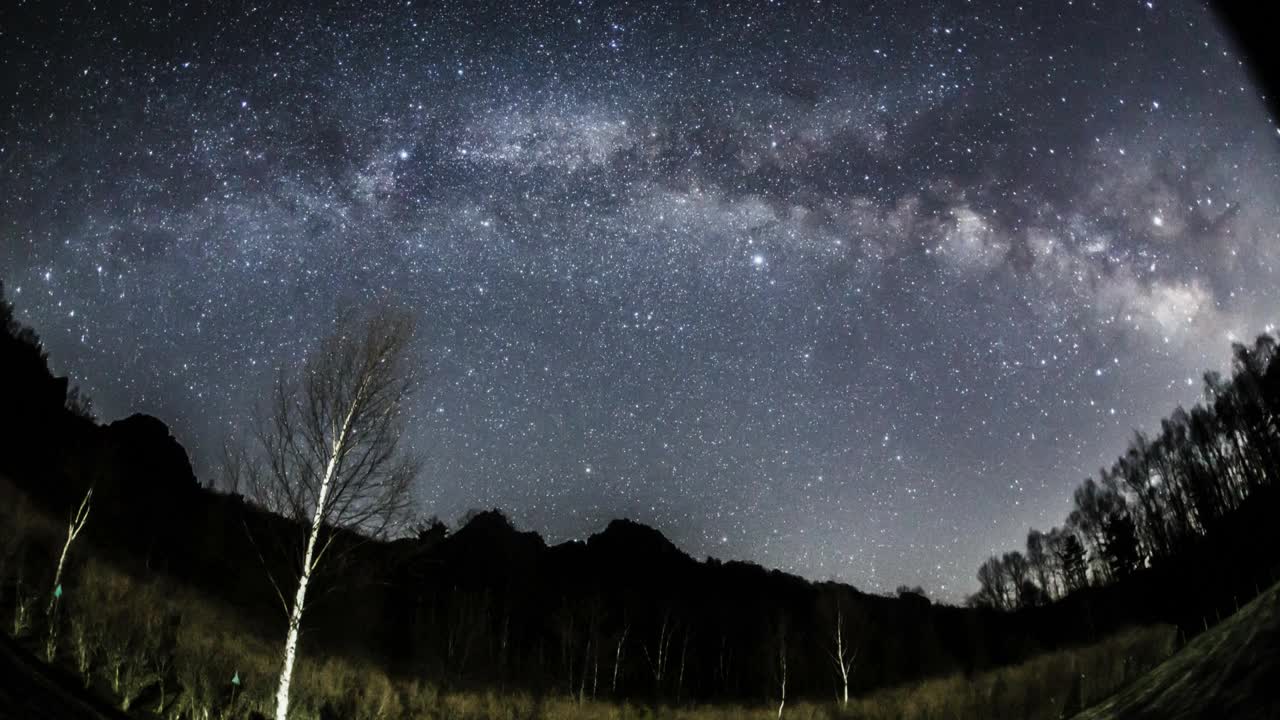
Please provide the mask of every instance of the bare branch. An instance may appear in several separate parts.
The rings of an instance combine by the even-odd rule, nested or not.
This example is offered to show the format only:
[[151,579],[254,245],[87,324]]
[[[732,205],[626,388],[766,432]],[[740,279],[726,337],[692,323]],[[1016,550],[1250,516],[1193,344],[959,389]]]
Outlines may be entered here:
[[296,572],[297,589],[291,604],[273,578],[272,583],[290,618],[277,697],[276,718],[285,718],[299,628],[310,581],[321,564],[333,560],[333,551],[348,552],[365,538],[380,537],[403,520],[412,500],[412,487],[419,463],[401,448],[405,403],[413,386],[408,350],[413,325],[407,314],[380,307],[369,314],[342,313],[333,332],[297,369],[280,369],[268,401],[260,406],[251,431],[252,448],[242,465],[254,502],[301,525],[302,532],[293,536],[301,541],[290,561]]

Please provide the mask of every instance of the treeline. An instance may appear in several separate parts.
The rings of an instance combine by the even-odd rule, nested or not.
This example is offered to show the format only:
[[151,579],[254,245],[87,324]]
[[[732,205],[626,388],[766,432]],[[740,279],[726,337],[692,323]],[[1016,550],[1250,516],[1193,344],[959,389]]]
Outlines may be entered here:
[[[0,578],[3,631],[66,672],[63,676],[128,712],[147,718],[257,718],[270,715],[279,665],[279,644],[246,626],[244,614],[203,591],[158,575],[139,578],[97,558],[93,547],[73,547],[74,574],[62,604],[51,617],[43,605],[48,570],[58,558],[38,548],[60,547],[61,521],[32,510],[17,489],[0,478]],[[626,638],[585,627],[578,634],[579,647],[592,658],[592,636],[601,647],[597,662],[586,663],[570,683],[567,664],[555,657],[549,672],[566,672],[564,685],[538,690],[524,682],[458,684],[445,667],[395,668],[386,659],[317,651],[318,641],[300,659],[290,717],[352,720],[516,718],[570,720],[605,717],[669,717],[689,720],[776,719],[781,697],[722,698],[710,706],[700,694],[661,698],[662,710],[645,707],[656,701],[643,690],[649,679],[632,673],[614,676],[614,667],[628,667],[627,656],[658,652],[660,640],[637,622]],[[1026,662],[979,673],[957,672],[912,684],[853,694],[847,704],[837,695],[789,694],[783,717],[924,720],[931,718],[1066,717],[1115,691],[1167,657],[1176,648],[1176,629],[1164,624],[1117,633],[1091,645],[1040,654]],[[485,639],[494,632],[474,623],[496,611],[483,595],[458,594],[458,601],[481,600],[472,611],[455,605],[454,614],[472,617],[454,630],[455,662],[467,662],[480,671],[493,662]],[[675,622],[673,614],[665,631],[675,685],[701,661],[685,648],[684,638],[701,634]],[[859,618],[849,617],[845,627],[850,641],[863,634]],[[747,656],[724,665],[774,660]],[[474,517],[478,523],[497,522],[496,515]],[[430,642],[430,636],[414,635],[413,644]],[[555,618],[572,626],[572,614]],[[0,691],[0,716],[7,701]],[[27,572],[16,572],[19,559]]]
[[[1115,584],[1142,569],[1185,563],[1191,547],[1223,533],[1226,525],[1239,520],[1245,505],[1273,495],[1280,477],[1280,366],[1275,338],[1262,334],[1252,346],[1233,344],[1233,373],[1228,381],[1215,371],[1204,375],[1204,400],[1188,411],[1179,406],[1162,424],[1154,439],[1136,430],[1126,452],[1110,467],[1099,470],[1098,479],[1088,478],[1073,493],[1073,507],[1064,524],[1047,532],[1031,529],[1024,550],[991,557],[978,569],[979,591],[969,599],[972,605],[1011,610],[1042,605],[1088,587]],[[1225,563],[1242,562],[1242,558],[1227,555],[1219,559]]]
[[[894,597],[867,594],[839,583],[815,583],[748,563],[693,560],[651,528],[619,520],[585,541],[549,546],[537,534],[517,531],[500,513],[484,511],[456,530],[427,522],[417,535],[389,542],[367,541],[351,533],[335,533],[334,556],[344,558],[316,579],[316,600],[303,621],[301,658],[344,658],[399,680],[430,683],[442,693],[480,693],[683,705],[708,702],[771,704],[838,700],[930,677],[967,674],[1016,663],[1048,650],[1093,643],[1123,626],[1170,621],[1170,608],[1154,609],[1149,597],[1168,595],[1170,585],[1118,583],[1019,614],[943,606],[906,586]],[[237,648],[279,648],[285,632],[279,597],[268,576],[286,569],[249,538],[301,536],[294,522],[262,510],[233,492],[216,492],[197,483],[185,452],[161,421],[141,415],[99,426],[66,380],[52,376],[36,335],[15,321],[11,306],[0,299],[0,472],[46,517],[65,518],[93,487],[93,514],[78,547],[144,586],[156,581],[227,610],[235,625],[227,628],[176,607],[175,636],[197,642],[216,627],[218,652],[210,682],[240,666],[244,697],[266,695],[279,667],[270,656],[236,657]],[[0,572],[0,611],[15,613],[35,593],[46,602],[58,550],[19,535]],[[68,608],[82,607],[87,553],[72,553],[64,577]]]
[[[674,703],[713,701],[780,702],[784,684],[788,702],[806,698],[831,699],[928,677],[972,672],[1020,661],[1040,651],[1087,640],[1070,621],[1049,623],[933,604],[915,588],[892,597],[867,594],[837,583],[815,583],[748,563],[692,560],[653,529],[620,520],[586,541],[549,546],[537,534],[517,531],[500,513],[484,512],[455,531],[427,524],[419,535],[390,542],[368,542],[350,533],[337,533],[332,555],[345,559],[317,577],[317,601],[303,620],[302,657],[344,655],[454,691],[488,689],[603,699]],[[65,517],[93,486],[93,516],[78,544],[140,581],[156,578],[190,588],[241,614],[238,632],[272,645],[282,639],[284,624],[277,592],[268,577],[287,577],[284,554],[266,552],[250,538],[302,536],[291,520],[265,512],[235,493],[199,486],[183,449],[159,420],[139,415],[102,426],[91,420],[67,380],[51,375],[37,335],[16,321],[11,305],[0,301],[0,395],[0,468],[46,517]],[[0,594],[9,611],[22,593],[48,593],[58,550],[18,537]],[[73,607],[78,584],[77,553],[72,553],[63,582]]]

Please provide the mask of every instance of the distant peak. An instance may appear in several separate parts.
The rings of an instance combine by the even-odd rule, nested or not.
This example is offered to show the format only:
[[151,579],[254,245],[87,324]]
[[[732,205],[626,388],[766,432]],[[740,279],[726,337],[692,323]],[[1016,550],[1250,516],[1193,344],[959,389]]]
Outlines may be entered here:
[[656,529],[633,520],[623,518],[612,520],[602,532],[592,536],[589,540],[589,544],[602,544],[609,545],[620,544],[629,546],[633,548],[655,550],[662,552],[672,552],[684,554],[662,533]]
[[475,512],[465,519],[462,528],[474,532],[485,532],[489,533],[497,532],[513,533],[517,531],[508,518],[501,510],[494,509]]

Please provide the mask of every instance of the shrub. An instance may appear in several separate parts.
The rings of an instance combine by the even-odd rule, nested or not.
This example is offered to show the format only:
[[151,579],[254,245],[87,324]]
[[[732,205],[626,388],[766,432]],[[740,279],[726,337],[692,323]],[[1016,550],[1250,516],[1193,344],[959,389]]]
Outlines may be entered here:
[[87,618],[84,614],[75,614],[70,621],[72,650],[76,670],[80,674],[86,688],[90,686],[92,682],[93,663],[101,644],[101,626]]
[[19,563],[17,568],[13,593],[14,597],[13,604],[12,637],[17,638],[23,638],[32,625],[32,619],[36,598],[35,594],[25,581],[25,568],[23,564]]

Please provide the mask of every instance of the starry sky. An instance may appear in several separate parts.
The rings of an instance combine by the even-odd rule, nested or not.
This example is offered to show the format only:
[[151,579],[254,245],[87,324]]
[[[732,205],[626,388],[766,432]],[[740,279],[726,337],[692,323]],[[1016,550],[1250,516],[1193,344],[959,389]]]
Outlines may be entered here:
[[1076,483],[1121,451],[1130,432],[1197,398],[1201,370],[1228,368],[1229,340],[1275,328],[1280,260],[1280,136],[1245,68],[1215,19],[1196,2],[863,2],[603,3],[362,2],[344,6],[264,2],[7,4],[0,18],[0,277],[24,319],[41,331],[56,370],[80,381],[105,421],[142,410],[167,421],[209,479],[222,438],[243,430],[277,363],[297,361],[328,329],[337,307],[393,296],[420,316],[415,351],[426,378],[413,401],[407,441],[427,461],[419,493],[424,513],[455,519],[468,508],[498,506],[552,542],[584,537],[620,515],[656,526],[692,555],[741,559],[879,592],[917,582],[938,599],[959,601],[986,554],[1019,545],[1028,528],[1060,523]]

